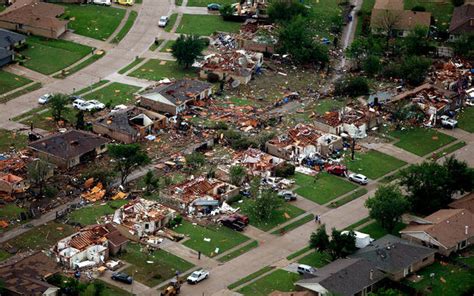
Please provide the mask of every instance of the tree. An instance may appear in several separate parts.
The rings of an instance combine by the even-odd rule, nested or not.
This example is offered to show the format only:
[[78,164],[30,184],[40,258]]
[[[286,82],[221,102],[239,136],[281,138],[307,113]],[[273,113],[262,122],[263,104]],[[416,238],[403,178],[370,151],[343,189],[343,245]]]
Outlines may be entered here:
[[329,249],[330,244],[329,239],[329,237],[326,232],[326,227],[324,223],[320,228],[317,229],[317,231],[312,233],[310,237],[310,241],[309,243],[310,247],[311,247],[320,252],[323,252]]
[[145,176],[143,181],[145,185],[145,194],[148,195],[155,189],[159,187],[160,182],[159,178],[155,177],[153,171],[149,170]]
[[229,174],[230,183],[237,186],[241,185],[246,175],[246,171],[245,167],[237,165],[236,166],[232,166],[230,169]]
[[370,217],[376,220],[387,232],[392,233],[402,214],[403,214],[409,209],[409,203],[403,195],[398,187],[394,185],[389,185],[385,186],[380,186],[377,190],[374,196],[367,199],[365,205],[369,210]]
[[454,156],[452,156],[445,159],[443,166],[447,171],[447,175],[451,177],[446,180],[449,192],[448,192],[451,196],[457,193],[463,193],[472,191],[474,187],[474,169],[470,168],[466,162],[457,160]]
[[49,106],[52,112],[52,115],[55,121],[59,121],[62,117],[61,118],[62,113],[66,108],[66,106],[68,102],[68,98],[66,95],[62,94],[54,94],[50,99],[48,103]]
[[276,1],[272,1],[268,9],[268,15],[270,19],[274,22],[285,23],[293,19],[298,16],[309,16],[311,11],[298,1],[294,0],[278,0]]
[[425,78],[432,63],[431,59],[419,56],[409,56],[402,61],[401,67],[401,71],[402,77],[406,78],[406,81],[413,85],[419,85],[424,82]]
[[271,189],[261,189],[259,195],[255,199],[252,205],[251,210],[254,216],[258,221],[265,222],[270,220],[274,215],[276,210],[280,208],[283,202],[283,199],[277,196],[277,193]]
[[53,166],[49,163],[41,159],[38,159],[28,164],[27,169],[27,174],[29,181],[39,188],[39,194],[41,195],[43,194],[43,190],[46,180],[49,178],[51,173],[53,169]]
[[80,110],[76,115],[76,129],[81,130],[83,130],[85,127],[84,115],[84,111]]
[[136,144],[117,144],[108,146],[109,154],[115,161],[115,169],[120,173],[121,177],[121,185],[125,184],[127,178],[134,169],[142,165],[146,164],[150,162],[148,155],[141,149],[140,145]]
[[431,45],[428,39],[428,28],[424,27],[417,26],[403,39],[402,43],[405,52],[409,55],[424,55],[428,54],[431,48]]
[[468,59],[473,59],[474,57],[474,34],[469,34],[471,35],[462,35],[457,38],[455,42],[453,42],[453,48],[456,55],[459,55],[464,57]]
[[372,77],[376,75],[380,72],[381,68],[380,58],[376,56],[372,55],[370,55],[364,60],[363,65],[363,69],[367,74],[370,77]]
[[89,168],[85,174],[86,178],[93,178],[95,181],[100,182],[104,185],[103,186],[107,188],[112,182],[114,179],[116,175],[115,171],[112,171],[102,166],[95,165],[91,167],[89,167]]
[[324,66],[329,61],[328,50],[323,44],[316,40],[315,35],[311,28],[311,23],[308,19],[301,16],[297,16],[278,31],[279,40],[277,47],[278,52],[282,54],[290,54],[293,61],[297,63],[303,64],[318,63]]
[[235,10],[234,7],[233,8],[231,4],[225,4],[220,7],[219,11],[224,20],[225,20],[231,16],[232,16]]
[[202,55],[202,51],[205,47],[204,41],[197,36],[191,35],[190,36],[180,35],[171,48],[172,50],[172,54],[176,59],[179,65],[183,66],[186,69],[190,67],[194,62],[198,56]]
[[465,0],[451,0],[451,1],[453,5],[453,6],[457,7],[462,6],[465,2]]
[[379,288],[381,289],[377,289],[375,292],[371,292],[367,295],[372,296],[398,296],[402,294],[401,292],[395,289],[387,288]]
[[347,233],[343,234],[339,231],[334,228],[332,230],[331,239],[329,245],[329,253],[333,259],[344,258],[349,255],[356,251],[355,241],[356,242],[355,234],[352,230]]
[[89,284],[85,290],[85,291],[82,292],[81,295],[86,296],[94,296],[98,295],[96,293],[96,289],[94,285],[93,284]]
[[355,97],[368,94],[370,90],[366,79],[362,77],[353,77],[351,78],[341,79],[335,82],[335,95],[342,96],[346,96]]
[[206,158],[205,157],[202,153],[198,152],[193,152],[193,153],[185,155],[185,158],[187,167],[189,167],[192,172],[203,166],[206,162]]

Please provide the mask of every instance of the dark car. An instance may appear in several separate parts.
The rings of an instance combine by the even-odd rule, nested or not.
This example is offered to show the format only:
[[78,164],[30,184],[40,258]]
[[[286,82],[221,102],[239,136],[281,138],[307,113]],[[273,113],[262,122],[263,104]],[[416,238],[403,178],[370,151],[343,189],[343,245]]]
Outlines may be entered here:
[[215,3],[211,3],[207,5],[207,9],[210,10],[218,11],[220,8],[220,4]]
[[246,226],[243,222],[236,220],[224,219],[226,220],[221,220],[222,225],[223,225],[232,229],[236,231],[243,231]]
[[129,284],[132,284],[133,282],[133,278],[127,274],[125,273],[113,273],[111,277],[114,280]]

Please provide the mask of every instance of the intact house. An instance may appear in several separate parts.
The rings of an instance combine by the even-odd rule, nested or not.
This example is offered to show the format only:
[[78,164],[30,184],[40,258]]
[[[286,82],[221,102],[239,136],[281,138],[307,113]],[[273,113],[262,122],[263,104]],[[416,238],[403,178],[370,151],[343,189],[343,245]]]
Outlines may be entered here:
[[113,218],[113,221],[120,230],[124,230],[136,237],[141,238],[144,236],[151,235],[166,226],[170,221],[176,217],[176,211],[157,202],[144,199],[136,199],[124,205],[115,211]]
[[69,21],[57,18],[65,12],[65,8],[62,6],[50,3],[41,2],[40,0],[17,0],[4,11],[0,13],[0,28],[11,30],[27,34],[31,34],[48,38],[57,39],[66,32],[68,23]]
[[457,209],[465,209],[471,212],[472,213],[474,213],[474,193],[471,193],[467,195],[450,203],[449,206],[450,208]]
[[85,162],[93,159],[98,155],[105,152],[107,149],[108,140],[100,136],[88,132],[77,130],[70,130],[64,133],[58,133],[30,143],[28,147],[39,157],[58,166],[60,169],[68,169]]
[[176,185],[171,186],[161,192],[161,196],[165,202],[181,211],[188,213],[193,213],[198,212],[204,214],[208,214],[215,209],[225,201],[239,194],[239,188],[233,185],[217,179],[201,176],[190,180],[188,180]]
[[391,235],[385,235],[384,237],[372,242],[367,246],[350,255],[351,258],[363,258],[373,263],[377,269],[383,272],[393,281],[398,281],[406,277],[408,274],[413,273],[433,263],[436,251],[430,248],[411,243],[398,237]]
[[17,193],[22,193],[26,191],[29,187],[29,186],[28,182],[21,177],[11,174],[0,175],[0,192],[2,192],[6,193],[10,195]]
[[110,254],[114,255],[124,250],[128,240],[125,236],[121,235],[119,231],[110,223],[105,225],[93,225],[82,229],[78,232],[60,240],[53,248],[53,251],[56,255],[58,263],[70,269],[85,268],[102,265],[108,259]]
[[212,84],[198,80],[184,79],[168,83],[163,83],[159,85],[151,90],[147,91],[140,96],[140,105],[155,111],[170,114],[174,116],[184,111],[187,107],[195,102],[209,98],[212,94]]
[[61,270],[56,262],[51,258],[47,256],[41,251],[38,251],[28,256],[17,259],[9,260],[2,264],[0,264],[0,280],[4,289],[4,295],[13,295],[18,296],[23,295],[27,296],[34,295],[53,296],[60,295],[60,289],[53,285],[47,283],[47,279],[54,275],[59,274]]
[[313,277],[300,280],[295,283],[297,290],[306,290],[314,292],[318,296],[322,296],[331,293],[343,296],[366,295],[375,290],[382,285],[387,276],[384,273],[376,268],[372,262],[362,258],[347,258],[334,261],[323,267],[316,270]]
[[127,144],[136,142],[142,139],[146,136],[167,127],[167,118],[163,115],[157,113],[140,107],[129,107],[129,108],[110,113],[107,115],[97,119],[92,125],[93,132],[102,135],[104,135],[118,141]]
[[450,26],[448,31],[450,32],[449,40],[453,41],[457,40],[460,36],[465,35],[470,35],[474,33],[474,3],[466,3],[466,4],[454,8],[453,14],[451,20]]
[[330,134],[324,134],[318,130],[313,126],[300,123],[286,133],[278,136],[277,137],[266,142],[265,147],[268,153],[287,160],[291,160],[299,163],[302,159],[319,154],[323,156],[329,156],[333,151],[342,149],[343,145],[342,138],[336,135]]
[[236,84],[236,85],[249,83],[255,73],[258,72],[263,64],[263,53],[248,52],[244,50],[230,50],[219,53],[211,54],[205,57],[203,61],[197,62],[193,65],[200,69],[199,74],[200,78],[207,80],[210,74],[214,74],[218,76],[219,80],[228,81]]
[[429,28],[431,24],[431,13],[418,11],[404,10],[404,0],[376,0],[371,13],[370,26],[373,34],[381,34],[393,36],[404,37],[408,35],[410,31],[411,31],[417,27],[422,27]]
[[406,240],[436,249],[441,255],[448,256],[457,251],[466,248],[474,242],[474,214],[465,209],[442,209],[424,218],[416,218],[404,229],[400,231],[401,236]]
[[26,37],[23,35],[17,33],[2,29],[0,29],[0,67],[1,67],[14,61],[15,54],[14,50],[18,47],[25,43]]

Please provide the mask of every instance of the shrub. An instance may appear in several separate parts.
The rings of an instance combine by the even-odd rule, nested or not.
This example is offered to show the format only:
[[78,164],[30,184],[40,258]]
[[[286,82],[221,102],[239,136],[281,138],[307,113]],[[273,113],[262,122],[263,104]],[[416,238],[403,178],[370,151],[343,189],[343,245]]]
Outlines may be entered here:
[[417,12],[415,11],[422,12],[426,11],[426,8],[420,5],[416,5],[418,6],[414,6],[411,10]]
[[295,166],[291,164],[287,163],[284,165],[276,168],[275,173],[276,177],[280,177],[285,178],[292,176],[295,174]]

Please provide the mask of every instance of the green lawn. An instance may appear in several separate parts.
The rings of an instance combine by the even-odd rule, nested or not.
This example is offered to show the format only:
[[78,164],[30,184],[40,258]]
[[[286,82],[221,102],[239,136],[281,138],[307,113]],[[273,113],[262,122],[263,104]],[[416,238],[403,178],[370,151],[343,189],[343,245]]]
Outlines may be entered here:
[[138,58],[136,59],[131,63],[120,70],[118,72],[119,74],[123,74],[125,73],[140,63],[145,59],[142,58]]
[[299,173],[296,173],[294,178],[298,187],[294,192],[310,200],[322,205],[342,195],[358,188],[358,186],[343,179],[343,178],[328,174],[329,173],[321,173],[315,177]]
[[[53,119],[52,112],[49,108],[46,112],[38,113],[32,115],[31,117],[22,120],[19,122],[29,126],[32,124],[34,128],[40,128],[49,131],[57,131],[57,123]],[[75,124],[76,118],[77,110],[72,108],[66,108],[62,113],[62,117],[67,123],[71,124]]]
[[168,40],[165,45],[160,51],[161,52],[167,52],[171,53],[172,49],[172,47],[175,42],[174,40]]
[[11,204],[0,205],[0,216],[2,219],[6,219],[8,220],[13,219],[17,219],[22,212],[27,212],[27,210],[16,205],[17,204],[13,204],[9,203]]
[[115,201],[110,201],[104,204],[102,202],[90,205],[72,212],[70,215],[69,221],[73,223],[78,223],[84,226],[98,223],[97,222],[97,219],[103,216],[113,214],[118,208],[127,203],[127,200],[117,200]]
[[92,55],[88,58],[84,60],[76,65],[72,67],[67,69],[66,71],[62,71],[58,74],[52,77],[61,79],[73,74],[95,62],[105,56],[105,52],[101,51]]
[[32,70],[48,75],[59,71],[73,64],[92,52],[92,48],[87,46],[64,40],[46,40],[40,37],[29,36],[26,43],[28,47],[20,53],[25,56],[26,60],[23,65]]
[[360,220],[361,221],[356,222],[353,224],[347,227],[346,230],[354,230],[361,226],[362,225],[370,221],[372,219],[369,217],[367,217]]
[[294,283],[300,279],[300,277],[298,274],[282,270],[277,270],[240,289],[237,292],[242,294],[246,296],[265,296],[276,290],[284,292],[288,292],[295,291]]
[[188,7],[208,7],[206,6],[210,3],[215,3],[223,5],[224,4],[232,4],[236,2],[233,0],[220,0],[209,2],[211,1],[203,0],[189,0],[187,4]]
[[115,43],[119,43],[128,33],[133,26],[134,23],[138,15],[139,14],[135,11],[131,11],[126,21],[126,22],[122,28],[113,39],[114,44]]
[[117,28],[124,17],[126,12],[124,9],[94,5],[61,4],[66,7],[66,11],[62,17],[70,20],[68,27],[73,30],[77,34],[101,40],[106,40]]
[[102,291],[101,296],[129,296],[130,294],[130,293],[126,291],[107,283],[100,280],[95,280],[100,282],[105,285],[105,289]]
[[180,79],[186,77],[196,77],[196,70],[192,68],[188,69],[184,69],[175,62],[173,61],[163,61],[155,59],[151,59],[139,68],[132,72],[127,75],[130,76],[142,79],[153,80],[157,81],[161,80],[165,78],[173,79]]
[[[190,248],[200,252],[209,257],[213,257],[230,249],[248,240],[249,238],[238,232],[226,227],[219,227],[213,226],[205,227],[197,225],[194,225],[184,220],[181,225],[173,230],[186,235],[190,237],[183,244]],[[205,237],[211,239],[210,242],[204,241]],[[216,248],[219,248],[219,252],[215,253]]]
[[184,14],[178,27],[176,33],[188,34],[192,34],[202,36],[208,36],[212,35],[215,31],[230,32],[228,33],[238,32],[241,24],[237,22],[224,22],[220,16],[208,15],[196,15]]
[[345,197],[330,203],[328,206],[330,208],[335,208],[339,207],[356,199],[368,193],[368,190],[364,188],[359,188],[352,193],[346,196]]
[[158,39],[157,41],[152,43],[152,44],[149,48],[150,51],[155,51],[161,44],[164,40]]
[[32,81],[26,78],[0,70],[0,95],[14,90],[15,89],[23,86],[32,82]]
[[311,221],[313,221],[314,217],[314,214],[310,214],[303,217],[272,232],[272,234],[277,235],[279,234],[282,235],[305,224]]
[[364,175],[373,180],[377,179],[385,175],[394,170],[398,169],[407,163],[389,155],[380,152],[375,150],[369,150],[369,151],[361,153],[356,152],[355,155],[354,160],[351,160],[350,152],[346,157],[345,164],[349,170],[355,173],[360,173]]
[[182,273],[194,267],[194,265],[174,255],[163,250],[157,250],[149,253],[146,249],[142,249],[140,244],[129,244],[125,253],[120,255],[120,259],[132,264],[132,265],[123,271],[130,275],[134,274],[134,279],[150,287],[155,286],[175,276],[177,270]]
[[449,27],[452,13],[454,8],[451,1],[437,1],[415,0],[404,0],[404,4],[405,9],[411,9],[416,6],[422,6],[427,10],[425,11],[431,12],[435,20],[435,25],[442,29],[446,29]]
[[309,252],[312,248],[309,246],[308,246],[304,248],[295,252],[295,253],[291,254],[285,258],[288,260],[291,260],[302,255],[307,252]]
[[134,94],[141,88],[139,87],[114,82],[98,90],[88,94],[84,97],[88,100],[95,99],[106,104],[110,103],[112,107],[116,105],[123,104],[134,104],[135,102]]
[[408,128],[404,130],[400,130],[392,131],[388,134],[393,137],[400,139],[394,145],[400,148],[410,152],[419,156],[423,156],[440,148],[455,140],[455,138],[439,132],[433,129],[417,128]]
[[0,250],[0,262],[1,262],[9,258],[10,257],[12,256],[7,252],[1,249]]
[[[373,239],[378,239],[389,233],[384,229],[383,229],[379,223],[375,221],[374,222],[363,227],[357,230],[363,233],[369,234]],[[398,222],[393,232],[394,235],[399,235],[398,232],[404,228],[406,227],[406,225],[400,222],[399,224]]]
[[242,247],[223,256],[218,258],[217,260],[220,262],[226,262],[231,260],[253,249],[258,247],[258,241],[252,241],[252,242]]
[[[414,288],[423,294],[428,295],[441,295],[446,296],[469,295],[468,291],[472,291],[474,287],[473,272],[452,264],[441,263],[437,261],[435,263],[417,272],[417,275],[421,275],[422,279],[416,283],[411,282],[405,279],[403,283]],[[431,274],[435,274],[433,278],[430,277]]]
[[458,117],[458,122],[459,128],[460,128],[471,133],[474,133],[474,107],[471,106],[469,107],[464,108],[460,115]]
[[252,280],[266,273],[271,271],[274,267],[268,266],[266,266],[255,272],[239,280],[228,286],[228,289],[231,290],[239,286],[243,285],[243,284]]
[[169,21],[164,29],[166,32],[170,32],[172,29],[177,19],[178,14],[176,13],[174,13],[170,16]]
[[363,0],[362,5],[360,11],[361,12],[361,16],[358,16],[356,31],[356,36],[358,36],[362,33],[363,23],[363,19],[365,15],[367,15],[369,20],[370,20],[370,15],[373,8],[375,4],[375,0]]
[[40,89],[42,86],[43,85],[39,82],[35,83],[34,83],[20,90],[18,90],[5,96],[0,96],[0,103],[5,103],[10,100],[14,99],[18,97],[33,91]]
[[254,202],[252,199],[244,199],[242,203],[235,204],[234,206],[240,207],[243,214],[248,215],[250,220],[250,224],[264,231],[267,231],[289,220],[305,213],[305,211],[290,204],[292,203],[285,202],[280,209],[276,210],[270,221],[258,221],[258,219],[251,210]]
[[342,15],[341,7],[336,4],[340,1],[330,0],[311,0],[304,3],[309,5],[313,7],[314,16],[316,27],[316,32],[321,38],[324,37],[331,39],[333,39],[332,35],[331,35],[330,31],[332,24],[332,20],[336,17]]
[[90,86],[80,90],[74,92],[75,95],[80,95],[95,89],[110,82],[111,81],[105,80],[101,80],[91,85]]
[[10,151],[10,147],[14,147],[16,150],[24,148],[28,143],[28,139],[26,135],[6,130],[0,129],[0,153],[2,152],[6,152]]
[[298,262],[300,264],[305,264],[316,268],[320,268],[326,265],[331,262],[331,257],[328,253],[324,252],[321,252],[315,251],[299,259]]
[[432,156],[431,159],[435,160],[440,158],[462,148],[467,145],[466,142],[462,141],[460,141],[456,143],[445,148],[437,153],[436,154],[433,158]]
[[316,102],[314,109],[315,112],[321,115],[325,113],[325,112],[334,111],[338,110],[345,105],[346,102],[344,100],[328,99],[324,99]]

